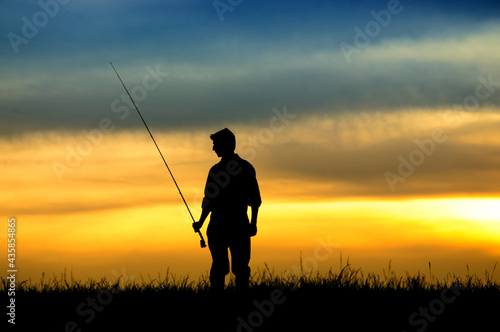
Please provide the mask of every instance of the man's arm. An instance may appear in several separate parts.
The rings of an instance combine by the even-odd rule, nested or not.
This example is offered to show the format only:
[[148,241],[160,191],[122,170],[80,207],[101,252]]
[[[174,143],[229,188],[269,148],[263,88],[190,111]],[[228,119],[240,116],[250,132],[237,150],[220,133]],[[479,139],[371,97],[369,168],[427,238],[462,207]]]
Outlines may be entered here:
[[211,211],[207,209],[203,209],[199,220],[198,222],[194,222],[192,225],[193,228],[195,232],[198,232],[200,230],[204,223],[210,212]]
[[252,206],[251,209],[251,224],[257,225],[257,219],[259,208],[258,206]]
[[250,232],[250,236],[255,236],[257,232],[257,218],[258,214],[259,206],[251,206],[251,216],[250,229],[249,234]]
[[195,232],[197,232],[200,230],[211,211],[211,205],[212,207],[211,200],[207,196],[209,185],[211,181],[210,173],[212,172],[212,169],[211,169],[207,178],[207,179],[204,192],[205,195],[202,202],[202,212],[198,222],[193,222],[192,226]]
[[249,236],[255,236],[257,232],[257,220],[259,208],[261,204],[261,199],[259,187],[256,176],[256,172],[252,165],[248,164],[250,165],[250,175],[248,204],[251,208],[251,221],[249,227]]

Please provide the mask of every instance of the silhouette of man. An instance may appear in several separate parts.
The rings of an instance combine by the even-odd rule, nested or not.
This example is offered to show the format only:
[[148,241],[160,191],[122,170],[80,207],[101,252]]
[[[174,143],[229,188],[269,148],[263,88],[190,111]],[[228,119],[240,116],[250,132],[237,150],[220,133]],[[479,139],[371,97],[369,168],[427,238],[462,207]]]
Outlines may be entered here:
[[[255,236],[257,232],[257,216],[261,201],[259,188],[254,167],[247,161],[241,158],[234,152],[236,144],[235,136],[229,129],[225,128],[210,136],[213,142],[213,149],[221,160],[210,169],[205,188],[200,219],[192,225],[196,233],[202,227],[204,222],[211,212],[210,220],[207,230],[208,244],[212,258],[212,264],[210,272],[211,289],[217,293],[224,291],[225,277],[229,272],[229,265],[228,248],[231,253],[231,269],[235,277],[236,286],[237,290],[247,290],[249,281],[250,271],[249,265],[251,250],[251,244],[250,237]],[[249,220],[247,213],[248,206],[251,206],[251,220]]]

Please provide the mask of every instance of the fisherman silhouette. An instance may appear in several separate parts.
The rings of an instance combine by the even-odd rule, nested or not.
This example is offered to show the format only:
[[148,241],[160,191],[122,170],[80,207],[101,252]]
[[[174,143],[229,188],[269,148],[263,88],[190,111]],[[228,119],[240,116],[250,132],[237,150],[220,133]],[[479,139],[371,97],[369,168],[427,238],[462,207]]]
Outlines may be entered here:
[[[210,169],[205,188],[201,215],[199,221],[192,224],[195,233],[202,227],[207,217],[211,213],[210,220],[207,230],[208,244],[212,258],[212,264],[210,272],[211,290],[215,293],[221,293],[224,289],[225,277],[229,272],[229,263],[228,248],[231,254],[231,270],[235,277],[236,289],[241,292],[248,289],[250,270],[249,264],[251,252],[251,244],[250,237],[255,236],[257,232],[257,216],[261,201],[260,193],[255,170],[251,164],[234,153],[236,142],[235,136],[229,129],[225,128],[210,136],[213,142],[213,149],[221,160]],[[251,218],[250,222],[247,214],[248,206],[251,206]]]

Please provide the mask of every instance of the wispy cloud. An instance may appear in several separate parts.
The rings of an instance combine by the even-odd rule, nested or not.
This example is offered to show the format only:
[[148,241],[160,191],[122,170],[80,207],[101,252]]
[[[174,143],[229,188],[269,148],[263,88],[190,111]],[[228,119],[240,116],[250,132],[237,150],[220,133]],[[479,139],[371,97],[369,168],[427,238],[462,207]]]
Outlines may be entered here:
[[[114,60],[127,83],[133,85],[141,80],[146,66],[161,65],[172,74],[142,105],[153,123],[162,128],[185,127],[198,127],[207,123],[265,121],[269,109],[278,105],[293,105],[297,114],[334,113],[345,111],[389,111],[419,107],[444,107],[461,100],[469,93],[479,75],[495,72],[498,26],[491,22],[491,13],[459,5],[447,5],[434,12],[432,28],[421,29],[421,10],[434,4],[423,2],[406,10],[400,20],[394,19],[387,34],[382,34],[347,66],[337,42],[354,37],[352,27],[370,19],[370,10],[379,10],[385,2],[341,3],[333,6],[316,1],[307,5],[276,2],[267,5],[247,3],[234,12],[235,17],[221,24],[209,3],[194,1],[187,3],[167,2],[113,3],[70,3],[19,55],[7,54],[8,48],[3,49],[1,90],[3,135],[32,129],[89,128],[109,113],[110,103],[123,93],[107,63]],[[10,10],[11,18],[3,24],[2,29],[14,29],[21,23],[14,18],[28,15],[39,7],[23,5]],[[461,24],[468,27],[453,33],[447,28]],[[138,122],[119,122],[125,128],[140,126]],[[499,105],[500,97],[495,95],[487,101],[492,105]],[[318,18],[311,21],[298,20],[302,15]],[[461,20],[467,13],[471,20]],[[256,21],[260,24],[242,24]]]

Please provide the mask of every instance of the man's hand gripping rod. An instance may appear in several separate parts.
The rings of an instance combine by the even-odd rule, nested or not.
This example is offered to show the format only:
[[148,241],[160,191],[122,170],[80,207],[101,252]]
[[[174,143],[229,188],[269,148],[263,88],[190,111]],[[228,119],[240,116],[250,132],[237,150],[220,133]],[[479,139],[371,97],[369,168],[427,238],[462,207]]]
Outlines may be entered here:
[[[194,218],[184,197],[171,171],[165,159],[154,138],[150,130],[138,108],[136,104],[124,83],[115,68],[111,62],[110,63],[117,76],[124,88],[133,104],[148,132],[149,132],[150,136],[154,143],[168,171],[171,176],[174,183],[190,215],[193,222],[195,222]],[[206,247],[205,241],[199,229],[197,233],[198,233],[200,237],[200,244],[202,248]]]

